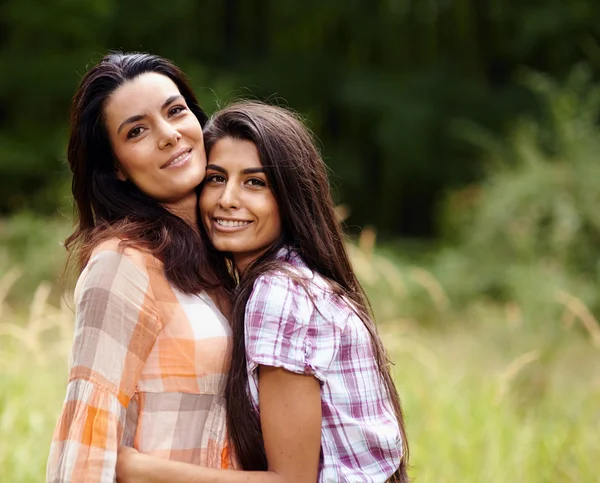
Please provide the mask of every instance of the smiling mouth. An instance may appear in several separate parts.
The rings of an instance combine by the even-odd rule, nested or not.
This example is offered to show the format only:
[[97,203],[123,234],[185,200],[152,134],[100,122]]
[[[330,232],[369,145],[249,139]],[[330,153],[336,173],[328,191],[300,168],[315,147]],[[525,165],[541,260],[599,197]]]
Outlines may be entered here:
[[239,228],[247,226],[252,223],[251,221],[237,220],[228,220],[216,218],[214,220],[216,225],[220,227],[227,228]]
[[173,159],[163,166],[161,169],[178,167],[181,166],[186,163],[189,159],[190,158],[192,149],[190,148]]

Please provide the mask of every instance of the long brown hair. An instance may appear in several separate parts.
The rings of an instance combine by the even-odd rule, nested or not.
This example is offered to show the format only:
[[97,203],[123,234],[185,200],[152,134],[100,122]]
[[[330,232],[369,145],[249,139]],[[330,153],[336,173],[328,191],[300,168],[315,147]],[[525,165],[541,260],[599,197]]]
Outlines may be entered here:
[[207,155],[218,140],[227,137],[250,141],[255,144],[280,210],[283,228],[281,238],[244,272],[237,289],[232,321],[233,339],[233,357],[226,387],[228,431],[236,456],[245,470],[267,470],[267,464],[259,418],[250,401],[247,390],[247,370],[244,340],[244,317],[245,307],[257,277],[280,266],[275,260],[275,255],[281,246],[289,246],[300,255],[310,269],[328,279],[332,285],[352,301],[370,334],[375,355],[388,396],[393,406],[403,439],[403,455],[400,466],[389,481],[407,482],[408,447],[400,401],[389,370],[389,361],[373,320],[367,298],[352,268],[344,242],[343,232],[336,218],[325,165],[309,132],[296,115],[286,109],[255,102],[246,101],[231,105],[217,113],[210,119],[205,128],[205,143]]
[[84,75],[72,101],[70,136],[68,146],[68,162],[73,173],[72,190],[75,203],[76,226],[74,231],[64,242],[69,255],[69,265],[74,257],[80,271],[87,262],[94,247],[101,241],[114,236],[121,238],[124,243],[148,250],[163,262],[166,276],[173,285],[187,293],[197,293],[204,289],[216,288],[219,284],[210,263],[204,241],[187,223],[164,208],[159,202],[145,194],[129,181],[120,181],[117,176],[117,162],[110,144],[104,117],[104,107],[110,95],[123,84],[145,73],[154,72],[166,76],[175,83],[190,109],[203,126],[208,118],[200,107],[185,74],[170,61],[159,56],[143,53],[126,53],[114,52],[107,55]]

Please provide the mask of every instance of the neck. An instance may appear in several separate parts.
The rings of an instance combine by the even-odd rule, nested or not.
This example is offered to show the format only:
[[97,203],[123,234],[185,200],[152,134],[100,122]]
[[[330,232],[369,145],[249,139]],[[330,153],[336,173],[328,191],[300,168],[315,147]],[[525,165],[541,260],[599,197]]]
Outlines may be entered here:
[[234,267],[238,274],[240,278],[240,280],[245,271],[248,266],[252,261],[252,260],[234,255],[233,258],[233,263]]
[[246,272],[247,268],[268,251],[273,246],[270,246],[263,249],[257,253],[232,253],[233,263],[235,269],[241,277]]
[[194,190],[186,197],[173,203],[163,203],[164,208],[185,221],[197,234],[200,234],[199,222],[197,212],[198,201],[196,192]]
[[244,274],[249,266],[261,256],[265,252],[263,251],[262,253],[250,255],[246,254],[233,254],[233,264],[235,269],[241,278]]

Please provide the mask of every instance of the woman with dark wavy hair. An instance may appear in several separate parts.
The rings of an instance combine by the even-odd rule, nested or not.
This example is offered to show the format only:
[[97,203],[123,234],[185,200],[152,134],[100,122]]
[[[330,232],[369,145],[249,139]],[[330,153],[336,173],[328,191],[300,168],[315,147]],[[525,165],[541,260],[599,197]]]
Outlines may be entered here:
[[239,279],[232,319],[233,354],[226,392],[229,435],[235,456],[243,471],[222,471],[157,460],[123,447],[119,455],[118,476],[123,483],[203,482],[226,483],[249,482],[273,483],[336,482],[407,482],[408,447],[400,401],[390,373],[386,353],[371,316],[368,300],[351,266],[329,190],[326,168],[306,127],[288,110],[253,102],[235,104],[215,114],[205,128],[205,144],[208,156],[207,172],[200,198],[202,222],[213,245],[227,257]]
[[115,482],[117,449],[122,443],[157,457],[216,468],[229,467],[230,459],[227,447],[224,391],[231,352],[231,330],[219,307],[227,307],[219,272],[215,270],[199,227],[197,188],[205,176],[206,159],[202,130],[207,117],[201,109],[184,74],[168,60],[154,55],[111,53],[85,73],[72,102],[68,161],[73,173],[72,189],[78,219],[74,233],[65,241],[71,261],[77,261],[80,273],[75,292],[76,324],[66,397],[54,434],[47,469],[47,482]]

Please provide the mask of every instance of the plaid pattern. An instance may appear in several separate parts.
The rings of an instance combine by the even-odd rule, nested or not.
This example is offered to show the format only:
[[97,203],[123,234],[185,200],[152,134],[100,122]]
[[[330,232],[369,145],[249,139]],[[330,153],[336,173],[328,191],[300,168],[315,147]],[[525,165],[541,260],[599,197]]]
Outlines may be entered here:
[[120,444],[132,446],[142,452],[165,458],[216,468],[230,467],[230,460],[226,444],[224,390],[230,355],[230,327],[207,294],[191,296],[179,292],[167,283],[160,262],[150,255],[131,249],[120,249],[115,239],[99,245],[81,275],[75,291],[76,309],[76,328],[66,398],[52,441],[47,470],[47,481],[54,483],[77,482],[114,482],[117,450]]
[[278,254],[282,263],[289,262],[293,273],[304,279],[301,283],[282,272],[264,275],[257,279],[246,308],[246,340],[250,393],[258,410],[258,384],[256,367],[260,365],[280,367],[295,373],[314,375],[321,383],[322,416],[321,444],[322,456],[319,468],[319,482],[383,482],[398,468],[402,452],[401,436],[391,403],[385,395],[385,388],[380,377],[369,334],[363,323],[345,300],[334,294],[324,278],[310,271],[298,255],[284,249]]

